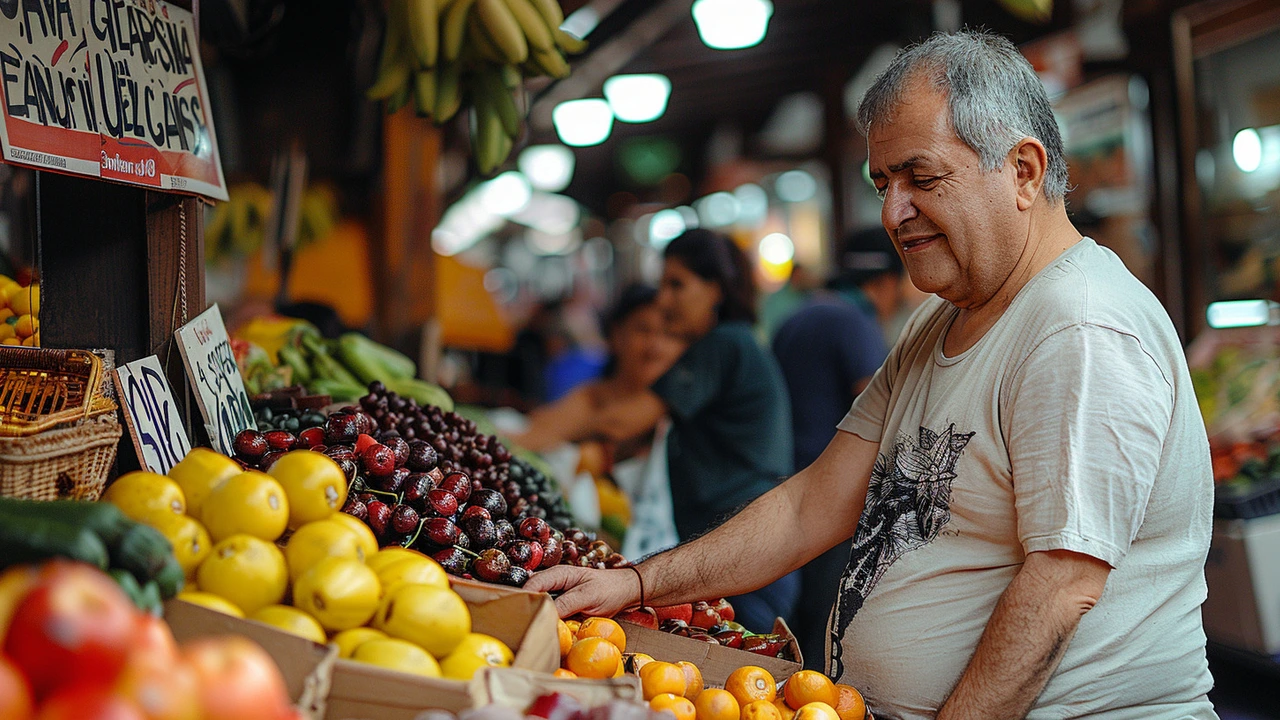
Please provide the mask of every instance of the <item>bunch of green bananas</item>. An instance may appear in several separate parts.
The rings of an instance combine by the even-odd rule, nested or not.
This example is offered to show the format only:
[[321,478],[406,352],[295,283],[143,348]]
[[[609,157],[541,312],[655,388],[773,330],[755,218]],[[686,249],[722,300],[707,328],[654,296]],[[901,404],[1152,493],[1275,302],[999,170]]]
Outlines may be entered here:
[[471,144],[479,171],[488,176],[505,162],[524,125],[521,103],[523,77],[541,75],[561,79],[571,72],[565,55],[584,52],[587,44],[559,29],[565,18],[557,0],[391,0],[377,76],[367,95],[373,100],[385,100],[387,113],[395,113],[412,100],[417,113],[442,125],[469,104]]

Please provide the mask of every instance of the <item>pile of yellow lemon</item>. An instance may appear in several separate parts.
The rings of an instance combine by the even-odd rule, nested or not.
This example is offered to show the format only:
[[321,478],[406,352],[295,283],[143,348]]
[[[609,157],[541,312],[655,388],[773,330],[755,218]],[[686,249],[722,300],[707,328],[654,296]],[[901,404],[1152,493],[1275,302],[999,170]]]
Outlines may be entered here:
[[322,454],[303,450],[286,453],[267,472],[245,471],[230,458],[204,448],[194,448],[167,476],[138,471],[121,476],[108,488],[102,500],[116,504],[126,516],[155,527],[169,539],[188,579],[188,586],[177,598],[239,617],[260,621],[316,642],[337,644],[341,657],[425,676],[467,680],[483,666],[510,666],[513,651],[494,637],[471,632],[471,616],[464,600],[450,588],[447,574],[436,561],[420,553],[399,547],[379,549],[372,531],[359,520],[336,510],[346,501],[347,487],[342,469]]
[[37,319],[40,308],[40,288],[38,283],[23,286],[11,278],[0,274],[0,344],[40,347],[39,323]]

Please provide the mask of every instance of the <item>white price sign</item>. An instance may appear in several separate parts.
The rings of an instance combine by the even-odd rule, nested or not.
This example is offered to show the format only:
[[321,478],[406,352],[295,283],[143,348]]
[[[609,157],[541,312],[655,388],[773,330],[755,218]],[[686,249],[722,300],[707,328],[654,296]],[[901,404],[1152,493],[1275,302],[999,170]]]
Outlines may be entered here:
[[216,304],[176,331],[175,335],[187,374],[196,390],[196,396],[212,446],[216,450],[228,456],[234,455],[233,442],[236,435],[242,430],[255,427],[252,411],[218,306]]
[[117,391],[128,429],[143,469],[164,475],[184,458],[191,448],[171,387],[158,358],[153,355],[117,368],[114,372]]

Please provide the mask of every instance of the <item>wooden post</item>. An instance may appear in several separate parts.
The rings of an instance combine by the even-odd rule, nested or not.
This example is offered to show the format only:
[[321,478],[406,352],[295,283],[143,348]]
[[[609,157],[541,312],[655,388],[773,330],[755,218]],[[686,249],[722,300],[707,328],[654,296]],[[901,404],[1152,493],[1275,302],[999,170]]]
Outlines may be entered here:
[[383,188],[381,232],[374,235],[371,252],[374,280],[376,333],[381,340],[412,350],[421,326],[436,315],[435,263],[430,236],[442,213],[442,200],[437,171],[441,150],[441,132],[428,121],[417,117],[408,108],[384,119]]

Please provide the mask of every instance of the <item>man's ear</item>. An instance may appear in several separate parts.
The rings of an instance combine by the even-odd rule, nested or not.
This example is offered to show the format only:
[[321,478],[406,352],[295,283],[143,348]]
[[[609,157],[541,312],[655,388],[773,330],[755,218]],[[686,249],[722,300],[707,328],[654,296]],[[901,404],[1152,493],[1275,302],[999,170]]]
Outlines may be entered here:
[[1047,154],[1042,144],[1036,139],[1028,137],[1022,139],[1010,152],[1009,157],[1016,173],[1015,178],[1018,210],[1027,210],[1041,197],[1047,169]]

